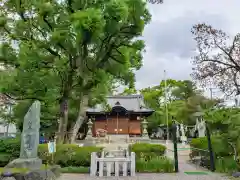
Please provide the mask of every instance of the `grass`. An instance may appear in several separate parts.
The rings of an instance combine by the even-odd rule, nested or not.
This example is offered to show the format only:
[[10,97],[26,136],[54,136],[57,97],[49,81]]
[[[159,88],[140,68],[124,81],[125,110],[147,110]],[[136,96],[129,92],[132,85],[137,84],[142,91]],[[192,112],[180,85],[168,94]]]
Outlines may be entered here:
[[64,173],[83,173],[81,174],[85,173],[89,173],[89,167],[64,167],[66,168],[61,168],[61,172]]
[[137,160],[136,163],[136,171],[142,173],[173,173],[174,171],[174,162],[166,157],[165,157],[158,156],[148,160],[142,159]]
[[210,173],[206,172],[184,172],[185,174],[190,175],[208,175]]

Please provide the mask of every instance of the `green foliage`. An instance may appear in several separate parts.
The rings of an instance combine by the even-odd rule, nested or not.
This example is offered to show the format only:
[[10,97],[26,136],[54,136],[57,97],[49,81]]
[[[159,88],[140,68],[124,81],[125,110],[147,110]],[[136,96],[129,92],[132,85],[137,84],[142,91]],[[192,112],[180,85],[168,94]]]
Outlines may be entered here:
[[[59,116],[63,115],[59,107],[62,103],[67,101],[69,116],[68,126],[72,125],[76,119],[76,115],[79,110],[79,104],[85,94],[89,97],[89,105],[91,106],[100,101],[112,90],[113,86],[116,82],[127,85],[134,84],[135,78],[134,72],[142,67],[142,52],[145,46],[144,41],[138,39],[141,36],[145,26],[150,21],[151,17],[146,6],[146,2],[137,0],[120,0],[94,1],[90,0],[83,3],[77,0],[49,1],[22,0],[21,2],[15,1],[5,1],[1,4],[0,11],[0,31],[3,41],[0,42],[0,64],[6,69],[0,72],[5,78],[0,79],[0,92],[7,94],[18,101],[27,100],[40,100],[43,106],[42,121],[48,121],[45,124],[55,121],[51,126],[54,127]],[[15,107],[18,112],[15,116],[16,121],[22,119],[24,111],[19,111],[20,107]],[[12,75],[7,75],[6,71]],[[22,103],[28,103],[24,102],[20,102],[18,106]],[[66,128],[64,123],[63,128]]]
[[[179,121],[177,122],[182,122],[187,125],[191,125],[195,124],[195,117],[192,116],[197,110],[198,105],[200,105],[204,112],[218,103],[217,99],[211,100],[203,96],[201,91],[197,89],[196,85],[191,81],[188,80],[178,81],[171,79],[167,79],[165,85],[165,81],[160,81],[160,85],[143,89],[142,88],[141,92],[144,96],[145,104],[156,111],[151,115],[153,116],[148,117],[148,129],[151,134],[152,130],[161,124],[166,124],[167,117],[168,115],[168,125],[171,126],[173,119]],[[167,105],[167,111],[165,110]]]
[[[54,155],[54,164],[57,164],[61,166],[62,167],[67,167],[71,166],[76,167],[82,166],[89,167],[90,165],[90,160],[92,151],[93,152],[99,152],[103,149],[100,147],[96,147],[92,146],[86,147],[80,147],[77,145],[66,144],[62,144],[56,146],[57,151]],[[43,161],[47,162],[51,162],[52,160],[52,154],[51,156],[48,152],[47,144],[42,144],[40,145],[39,146],[39,156]]]
[[148,160],[158,156],[163,156],[165,153],[166,147],[162,145],[158,144],[141,143],[136,143],[130,146],[129,147],[130,152],[134,152],[136,153],[136,157],[139,158],[145,158],[143,159]]
[[234,159],[233,157],[219,157],[221,158],[217,158],[215,161],[216,171],[222,173],[231,173],[236,172],[240,170],[239,164],[237,164],[237,163]]
[[224,142],[228,142],[230,146],[230,144],[239,151],[240,151],[240,116],[239,109],[237,108],[215,108],[217,109],[212,109],[206,112],[205,114],[205,118],[207,121],[209,125],[210,129],[212,133],[216,133],[220,134]]
[[[225,143],[223,140],[220,136],[212,136],[211,138],[212,146],[215,157],[224,157],[226,156],[233,155],[233,151],[231,147],[230,148],[226,141]],[[196,156],[199,154],[206,154],[206,156],[209,156],[209,153],[204,152],[207,151],[208,151],[208,142],[206,137],[202,137],[204,138],[196,138],[191,140],[190,145],[192,148],[191,156]],[[194,149],[195,148],[197,149]]]
[[[76,145],[66,144],[60,144],[62,145],[57,145],[57,151],[54,155],[54,163],[62,166],[63,167],[74,166],[72,167],[85,166],[87,167],[90,166],[90,156],[91,152],[98,152],[102,150],[102,148],[100,147],[96,147],[92,146],[88,147],[80,147]],[[0,140],[0,157],[1,155],[0,162],[1,166],[5,166],[8,162],[14,159],[19,158],[20,152],[20,139],[18,138],[16,139],[8,139]],[[47,144],[41,144],[38,149],[38,153],[40,158],[45,162],[51,163],[52,161],[52,155],[49,154]]]
[[82,167],[84,166],[76,167],[70,167],[72,166],[68,167],[61,168],[61,172],[64,173],[89,173],[90,170],[89,167]]
[[167,158],[168,157],[161,156],[157,156],[152,159],[149,159],[147,162],[146,160],[141,158],[136,161],[136,171],[142,173],[170,173],[174,172],[174,161]]
[[4,153],[9,154],[14,158],[18,157],[20,153],[20,138],[8,138],[6,139],[0,139],[0,153]]
[[16,138],[12,139],[9,138],[5,139],[0,139],[0,167],[2,167],[8,164],[10,161],[15,159],[19,157],[20,153],[20,138]]

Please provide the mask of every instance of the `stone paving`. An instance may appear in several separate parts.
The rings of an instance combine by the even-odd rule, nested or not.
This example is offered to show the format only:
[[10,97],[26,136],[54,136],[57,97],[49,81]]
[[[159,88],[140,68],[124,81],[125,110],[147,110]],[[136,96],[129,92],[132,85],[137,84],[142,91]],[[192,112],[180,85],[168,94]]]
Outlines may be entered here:
[[124,180],[230,180],[226,177],[215,174],[203,175],[187,175],[183,173],[179,172],[181,173],[163,174],[157,173],[159,174],[153,173],[149,174],[149,173],[140,174],[136,174],[136,176],[134,177],[92,177],[88,176],[90,175],[80,174],[63,174],[60,179],[61,180],[78,180],[82,179],[87,180],[99,179],[106,180],[119,180],[117,179]]
[[[77,180],[81,179],[88,180],[98,179],[107,180],[119,180],[117,179],[124,180],[229,180],[229,178],[223,175],[218,174],[216,173],[212,173],[204,169],[192,164],[188,163],[189,157],[189,150],[182,150],[184,151],[179,151],[178,155],[179,163],[179,173],[166,173],[168,174],[161,173],[136,173],[136,176],[132,177],[90,177],[89,174],[63,174],[59,180]],[[168,145],[164,144],[165,145],[166,145],[168,150],[166,154],[168,156],[173,159],[173,145],[174,144],[170,143]],[[209,174],[205,175],[188,175],[183,172],[206,172]],[[177,148],[188,148],[188,145],[184,145],[179,144]]]

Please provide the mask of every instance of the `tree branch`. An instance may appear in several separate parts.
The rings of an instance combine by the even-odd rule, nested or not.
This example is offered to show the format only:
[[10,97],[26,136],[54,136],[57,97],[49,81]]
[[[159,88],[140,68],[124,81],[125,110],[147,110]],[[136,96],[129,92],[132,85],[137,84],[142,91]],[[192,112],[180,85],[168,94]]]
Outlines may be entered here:
[[45,101],[41,98],[38,98],[34,96],[24,97],[18,97],[18,98],[10,96],[9,94],[5,93],[3,93],[4,95],[8,97],[8,98],[16,101],[27,100],[34,100]]

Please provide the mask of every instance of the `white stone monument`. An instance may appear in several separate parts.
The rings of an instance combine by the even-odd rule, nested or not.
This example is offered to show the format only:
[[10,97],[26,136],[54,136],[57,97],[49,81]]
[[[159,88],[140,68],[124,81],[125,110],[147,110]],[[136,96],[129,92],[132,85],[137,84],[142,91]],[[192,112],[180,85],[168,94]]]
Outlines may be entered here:
[[187,141],[187,136],[186,138],[184,126],[183,124],[180,124],[181,136],[181,141],[183,145],[185,145]]
[[29,109],[24,118],[23,126],[23,130],[21,136],[21,144],[20,157],[10,162],[6,167],[11,168],[21,168],[38,169],[40,168],[42,164],[42,160],[38,158],[38,151],[39,139],[40,119],[40,111],[41,105],[39,101],[35,101]]
[[179,138],[180,136],[179,129],[179,125],[177,123],[176,130],[176,137]]
[[198,122],[198,136],[201,137],[205,137],[206,135],[206,126],[205,121],[201,120],[199,124]]

